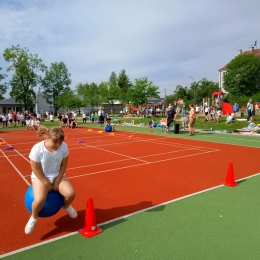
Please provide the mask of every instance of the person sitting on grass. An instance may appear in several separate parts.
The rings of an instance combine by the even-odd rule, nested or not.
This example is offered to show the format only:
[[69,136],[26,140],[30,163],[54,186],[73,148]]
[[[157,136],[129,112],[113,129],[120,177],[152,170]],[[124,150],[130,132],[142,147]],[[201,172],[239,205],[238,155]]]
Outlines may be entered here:
[[34,227],[38,219],[38,215],[44,204],[48,193],[52,190],[57,191],[64,196],[64,200],[63,209],[68,213],[71,218],[76,218],[78,214],[76,210],[71,205],[71,204],[75,197],[75,192],[73,186],[66,177],[65,172],[67,167],[69,152],[67,144],[63,142],[65,138],[62,128],[56,127],[47,128],[44,126],[39,126],[37,133],[38,137],[43,137],[46,139],[39,142],[33,146],[29,155],[32,173],[31,174],[31,179],[33,188],[34,200],[32,204],[32,213],[25,227],[25,234],[30,234],[34,231]]
[[108,115],[107,115],[105,124],[104,128],[105,130],[107,126],[112,126],[112,131],[115,131],[115,124],[112,124],[111,121],[111,117]]
[[254,132],[258,132],[260,129],[258,125],[252,122],[248,125],[247,129],[248,127],[248,129],[251,133],[252,135]]
[[147,127],[150,128],[154,127],[153,126],[153,120],[149,120],[151,121],[148,121]]
[[226,124],[232,123],[233,119],[232,115],[229,113],[227,116],[226,120]]
[[156,121],[154,119],[153,121],[153,127],[156,128],[158,126]]

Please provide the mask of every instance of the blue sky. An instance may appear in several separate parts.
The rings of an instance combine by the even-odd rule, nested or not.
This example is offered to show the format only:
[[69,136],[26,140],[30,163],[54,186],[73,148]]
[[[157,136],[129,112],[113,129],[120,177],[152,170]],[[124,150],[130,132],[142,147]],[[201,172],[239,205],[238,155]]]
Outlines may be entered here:
[[257,41],[260,48],[259,21],[260,0],[243,0],[182,0],[133,0],[129,1],[119,0],[62,0],[0,0],[0,64],[2,74],[7,66],[2,55],[5,49],[18,44],[22,47],[27,47],[31,53],[37,53],[48,67],[52,62],[64,62],[71,74],[72,84],[72,89],[79,83],[94,82],[98,84],[107,80],[113,70],[118,74],[124,68],[132,83],[136,78],[146,77],[160,88],[161,96],[173,93],[177,85],[190,86],[193,80],[198,81],[204,78],[218,83],[218,69],[222,67],[237,55],[239,49],[246,50]]

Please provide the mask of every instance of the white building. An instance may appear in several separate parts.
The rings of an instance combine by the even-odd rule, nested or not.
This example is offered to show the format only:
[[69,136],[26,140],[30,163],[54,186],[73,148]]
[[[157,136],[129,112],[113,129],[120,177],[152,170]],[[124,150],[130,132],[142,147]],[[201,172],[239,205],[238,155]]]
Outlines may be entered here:
[[[227,91],[225,91],[224,86],[224,81],[223,79],[226,72],[227,66],[226,64],[225,66],[221,68],[217,71],[219,71],[219,90],[225,93],[227,93]],[[254,47],[252,46],[250,47],[249,47],[248,51],[242,52],[242,50],[238,50],[238,55],[250,54],[254,54],[255,56],[259,56],[260,58],[260,49],[254,49]]]

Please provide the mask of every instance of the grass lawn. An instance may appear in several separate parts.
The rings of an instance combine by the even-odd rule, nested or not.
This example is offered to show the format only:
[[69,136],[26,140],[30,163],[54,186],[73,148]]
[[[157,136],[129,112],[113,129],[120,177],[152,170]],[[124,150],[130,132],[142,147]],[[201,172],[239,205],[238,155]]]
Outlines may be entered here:
[[[209,122],[205,122],[205,117],[203,116],[199,116],[195,123],[195,129],[208,130],[212,129],[217,130],[235,131],[235,130],[243,128],[248,126],[249,122],[245,121],[240,121],[236,120],[232,123],[226,124],[226,116],[222,116],[219,121],[219,123],[213,122],[215,121]],[[140,118],[136,117],[126,118],[122,118],[118,117],[118,119],[122,123],[126,122],[127,123],[131,123],[134,119],[134,124],[137,125],[144,124],[144,126],[148,126],[147,125],[150,120],[155,120],[158,124],[162,117],[151,118]],[[82,124],[82,119],[79,115],[78,120],[78,124],[79,126],[94,127],[98,127],[97,123],[92,124],[92,123]],[[48,121],[42,122],[42,124],[48,127],[53,126],[59,126],[59,121],[58,123],[57,118],[55,118],[55,121],[53,125]],[[0,131],[25,129],[25,127],[8,127],[6,128],[0,128]],[[260,124],[260,116],[256,115],[254,123],[258,124],[259,122]],[[182,126],[181,117],[183,116],[179,115],[177,118],[176,123],[180,123],[181,127]],[[239,119],[245,119],[245,117],[241,118],[236,118]],[[186,122],[186,126],[187,128],[187,124]]]

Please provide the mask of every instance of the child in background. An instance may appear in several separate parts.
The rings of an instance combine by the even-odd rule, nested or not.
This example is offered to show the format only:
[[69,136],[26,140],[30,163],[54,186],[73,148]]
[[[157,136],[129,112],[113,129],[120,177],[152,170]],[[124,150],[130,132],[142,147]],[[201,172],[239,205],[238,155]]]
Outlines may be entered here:
[[31,130],[31,121],[29,117],[27,117],[25,121],[26,122],[26,126],[27,130]]
[[219,123],[219,119],[222,115],[222,112],[220,108],[218,108],[216,114],[216,122]]
[[52,126],[54,123],[54,117],[53,113],[50,113],[49,118],[49,119],[51,123]]
[[59,191],[64,197],[64,203],[63,207],[68,213],[71,218],[77,218],[77,211],[71,206],[71,204],[75,197],[75,192],[73,187],[66,177],[65,171],[67,167],[69,151],[66,143],[64,143],[64,131],[59,127],[55,127],[47,128],[41,125],[38,130],[37,135],[40,137],[45,137],[45,140],[34,145],[29,155],[32,171],[31,177],[34,196],[34,200],[32,204],[32,214],[28,222],[25,227],[25,233],[30,235],[33,231],[38,218],[38,215],[44,204],[48,193],[52,190]]

